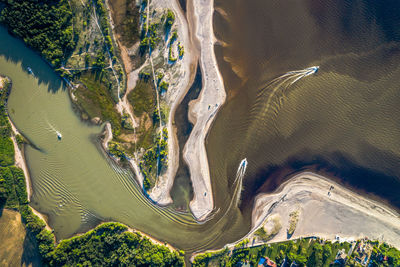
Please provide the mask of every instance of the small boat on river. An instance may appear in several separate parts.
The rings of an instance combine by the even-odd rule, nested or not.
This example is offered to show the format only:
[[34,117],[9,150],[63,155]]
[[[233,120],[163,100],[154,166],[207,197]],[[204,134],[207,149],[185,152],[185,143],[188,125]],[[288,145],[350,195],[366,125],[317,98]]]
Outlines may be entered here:
[[35,76],[32,69],[29,67],[27,67],[27,70],[30,75]]

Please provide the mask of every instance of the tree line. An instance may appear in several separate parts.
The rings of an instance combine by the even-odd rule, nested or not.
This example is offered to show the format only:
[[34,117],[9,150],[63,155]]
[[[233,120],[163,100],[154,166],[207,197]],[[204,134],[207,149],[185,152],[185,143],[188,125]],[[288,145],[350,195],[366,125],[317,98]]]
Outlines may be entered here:
[[6,25],[13,34],[23,39],[25,43],[37,51],[49,62],[58,69],[66,60],[73,50],[76,44],[76,40],[78,33],[74,31],[72,23],[73,17],[72,11],[67,0],[61,0],[57,1],[51,0],[14,0],[12,1],[5,1],[5,7],[2,11],[0,17],[0,22]]

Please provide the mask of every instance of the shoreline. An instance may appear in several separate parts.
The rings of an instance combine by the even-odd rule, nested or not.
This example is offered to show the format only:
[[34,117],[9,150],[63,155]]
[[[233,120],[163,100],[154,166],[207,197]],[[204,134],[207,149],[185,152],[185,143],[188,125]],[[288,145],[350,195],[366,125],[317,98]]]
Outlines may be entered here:
[[[240,239],[232,243],[226,244],[223,248],[219,249],[193,253],[191,259],[200,254],[208,252],[215,252],[225,248],[232,248],[240,242],[246,239],[250,241],[247,247],[257,246],[272,243],[282,242],[301,238],[316,237],[332,241],[354,241],[366,237],[372,240],[383,241],[395,247],[400,249],[400,214],[384,204],[367,198],[323,176],[310,172],[304,172],[293,176],[283,183],[272,193],[261,193],[256,196],[252,212],[252,226],[250,231]],[[281,222],[281,229],[270,240],[264,241],[255,236],[255,232],[269,219],[278,216]],[[298,210],[300,215],[293,235],[288,238],[286,231],[289,225],[289,213]]]
[[[297,238],[316,235],[330,240],[334,240],[336,235],[342,236],[354,240],[366,236],[372,239],[382,240],[400,249],[400,233],[396,232],[395,229],[400,229],[400,215],[394,210],[382,203],[367,198],[346,188],[339,184],[323,176],[310,172],[303,172],[292,177],[287,181],[280,185],[276,191],[272,193],[262,193],[256,196],[254,203],[252,214],[252,228],[246,236],[241,239],[251,237],[254,233],[270,216],[278,214],[284,219],[289,217],[289,213],[293,210],[299,210],[300,214],[298,223],[294,232],[292,238]],[[284,230],[288,220],[282,220],[282,230],[267,242],[276,242],[288,240]],[[323,224],[324,231],[321,230]]]
[[[24,154],[25,152],[19,148],[16,138],[17,135],[21,135],[11,119],[11,118],[7,112],[7,117],[12,129],[12,133],[10,137],[13,143],[14,149],[14,165],[22,170],[24,174],[26,186],[28,205],[34,214],[40,218],[45,224],[45,229],[51,231],[53,230],[48,223],[48,219],[46,215],[41,213],[35,209],[30,205],[31,196],[33,191],[31,178]],[[0,75],[0,79],[8,79],[10,83],[10,94],[12,89],[12,80],[5,76]],[[3,89],[1,85],[1,89]]]
[[213,0],[208,0],[201,3],[191,1],[192,9],[188,9],[188,16],[193,15],[193,33],[200,47],[200,65],[202,72],[202,77],[203,87],[198,99],[194,100],[189,103],[189,119],[194,125],[183,151],[183,157],[189,169],[192,183],[194,196],[190,204],[190,208],[193,214],[198,221],[204,221],[214,208],[214,202],[207,154],[205,144],[205,140],[211,125],[215,118],[215,116],[226,99],[226,94],[222,76],[219,71],[214,51],[214,45],[217,41],[214,34],[213,27],[213,15],[214,9]]
[[[27,190],[27,198],[29,202],[32,192],[32,186],[31,184],[29,171],[25,160],[24,153],[19,147],[16,138],[17,135],[21,135],[12,121],[7,111],[7,115],[8,123],[9,121],[11,127],[12,133],[10,137],[13,143],[14,149],[14,165],[22,169],[25,177],[25,179]],[[10,84],[9,87],[10,85],[9,93],[11,93],[12,87],[12,82],[10,78],[6,76],[0,75],[0,79],[1,83],[0,86],[0,90],[3,90],[4,82],[3,80],[7,80]]]

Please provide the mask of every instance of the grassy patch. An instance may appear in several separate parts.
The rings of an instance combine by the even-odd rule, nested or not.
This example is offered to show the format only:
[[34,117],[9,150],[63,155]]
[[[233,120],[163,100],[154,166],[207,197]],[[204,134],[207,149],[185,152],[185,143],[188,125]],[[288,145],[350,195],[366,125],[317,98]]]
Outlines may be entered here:
[[269,240],[277,234],[280,230],[282,226],[281,227],[281,222],[280,217],[276,216],[273,217],[268,219],[255,233],[255,235],[256,235],[262,239],[263,241],[267,241]]
[[77,104],[80,110],[90,118],[98,117],[104,121],[110,121],[113,131],[113,135],[118,135],[121,129],[121,116],[115,108],[115,102],[110,93],[109,89],[102,80],[101,74],[94,72],[86,72],[81,75],[80,80],[84,86],[79,86],[74,93],[77,98]]
[[290,213],[289,217],[289,228],[287,229],[287,233],[290,235],[292,235],[294,232],[296,228],[298,220],[299,220],[299,212],[298,210]]
[[140,117],[143,113],[147,113],[150,117],[153,112],[156,100],[155,101],[155,96],[154,92],[153,87],[150,80],[147,81],[140,79],[137,84],[135,88],[130,92],[128,96],[128,100],[132,106],[135,116]]
[[15,211],[5,209],[2,212],[0,219],[0,240],[3,242],[0,242],[0,266],[40,266],[40,257],[36,243],[27,232],[22,222],[20,214]]
[[135,0],[110,0],[109,3],[112,10],[112,16],[114,24],[116,25],[115,30],[118,35],[120,35],[120,39],[123,45],[129,47],[136,43],[139,39],[139,28],[140,30],[139,21],[139,15],[140,17],[139,9],[137,5]]

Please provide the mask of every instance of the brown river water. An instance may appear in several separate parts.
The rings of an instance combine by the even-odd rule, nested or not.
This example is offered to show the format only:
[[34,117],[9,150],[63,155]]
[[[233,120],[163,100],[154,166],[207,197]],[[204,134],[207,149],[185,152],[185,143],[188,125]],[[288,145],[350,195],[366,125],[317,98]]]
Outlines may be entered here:
[[[216,0],[214,17],[216,38],[220,39],[215,51],[228,95],[228,101],[219,114],[209,135],[207,148],[214,187],[231,182],[241,159],[246,157],[249,162],[244,184],[242,212],[250,211],[255,192],[274,190],[288,175],[301,170],[311,169],[326,174],[358,191],[376,195],[396,208],[400,208],[400,89],[400,1],[338,1],[288,0],[284,1],[262,0]],[[317,73],[303,77],[293,73],[282,76],[291,71],[303,70],[313,66],[320,66]]]

